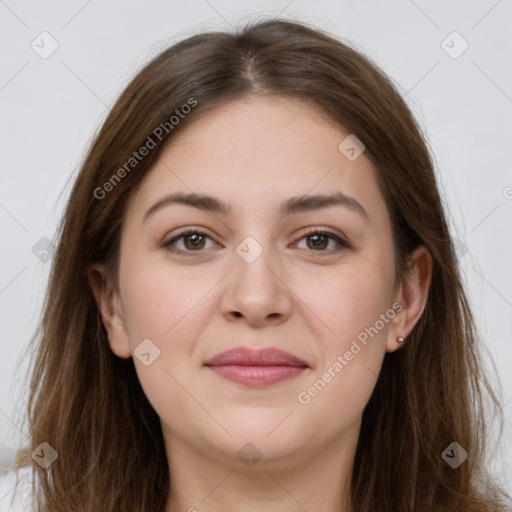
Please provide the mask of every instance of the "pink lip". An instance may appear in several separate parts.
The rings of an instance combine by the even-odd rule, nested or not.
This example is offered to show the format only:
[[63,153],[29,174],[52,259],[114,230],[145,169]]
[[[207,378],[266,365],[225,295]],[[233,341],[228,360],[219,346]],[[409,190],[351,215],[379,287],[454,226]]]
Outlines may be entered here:
[[250,387],[263,387],[287,380],[299,375],[309,367],[306,363],[293,355],[277,349],[267,348],[258,350],[241,347],[222,352],[206,362],[205,366],[209,367],[218,375],[228,380]]

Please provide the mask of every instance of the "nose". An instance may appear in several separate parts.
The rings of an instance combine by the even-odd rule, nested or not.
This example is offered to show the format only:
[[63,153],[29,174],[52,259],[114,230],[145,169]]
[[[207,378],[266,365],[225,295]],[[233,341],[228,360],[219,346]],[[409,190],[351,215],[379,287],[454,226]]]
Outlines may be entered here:
[[286,321],[291,315],[293,308],[293,293],[287,284],[287,276],[284,270],[284,265],[280,265],[278,259],[273,257],[269,249],[263,248],[263,252],[252,262],[248,262],[237,253],[233,254],[234,269],[229,273],[226,280],[221,302],[222,313],[228,321],[244,322],[253,327],[259,327],[269,324],[276,325]]

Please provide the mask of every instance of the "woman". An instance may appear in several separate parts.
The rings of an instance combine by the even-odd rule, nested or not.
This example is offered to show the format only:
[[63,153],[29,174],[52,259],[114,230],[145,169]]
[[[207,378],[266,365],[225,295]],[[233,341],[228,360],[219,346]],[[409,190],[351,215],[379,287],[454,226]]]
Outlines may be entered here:
[[290,21],[270,20],[249,25],[238,33],[204,33],[184,40],[161,53],[134,78],[110,112],[84,160],[64,215],[37,344],[29,404],[31,446],[19,455],[18,466],[28,462],[34,470],[36,509],[58,511],[306,510],[315,511],[462,511],[505,510],[507,495],[488,479],[484,465],[485,422],[481,408],[484,389],[498,409],[499,403],[480,367],[475,326],[461,280],[429,152],[409,109],[387,77],[364,56],[321,31]]

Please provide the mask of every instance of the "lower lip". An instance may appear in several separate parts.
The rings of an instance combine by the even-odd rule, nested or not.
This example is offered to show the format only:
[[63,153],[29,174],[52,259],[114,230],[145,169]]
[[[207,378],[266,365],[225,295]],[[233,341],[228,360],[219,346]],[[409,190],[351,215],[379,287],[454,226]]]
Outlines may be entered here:
[[209,366],[216,374],[228,380],[250,387],[264,387],[294,378],[299,375],[307,369],[307,367],[287,366],[252,366],[230,365],[221,365],[219,366]]

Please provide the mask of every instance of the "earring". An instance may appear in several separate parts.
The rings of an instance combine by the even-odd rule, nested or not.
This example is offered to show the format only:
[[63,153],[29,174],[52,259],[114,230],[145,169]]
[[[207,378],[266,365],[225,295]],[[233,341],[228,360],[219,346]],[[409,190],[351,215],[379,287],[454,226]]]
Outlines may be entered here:
[[404,338],[402,336],[398,336],[400,337],[397,337],[397,342],[401,344],[404,342]]

